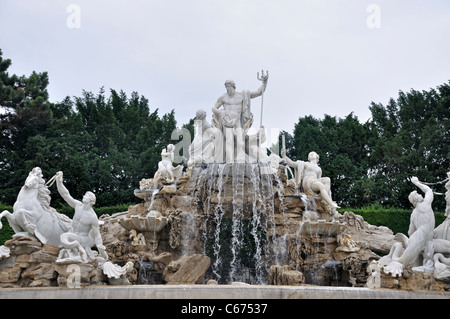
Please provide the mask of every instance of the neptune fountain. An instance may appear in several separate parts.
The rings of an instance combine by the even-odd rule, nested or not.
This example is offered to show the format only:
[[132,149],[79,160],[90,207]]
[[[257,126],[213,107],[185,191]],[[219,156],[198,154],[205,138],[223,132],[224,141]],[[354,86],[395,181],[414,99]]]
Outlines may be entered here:
[[[143,202],[116,214],[98,217],[95,213],[95,195],[89,191],[81,200],[73,199],[64,184],[66,176],[60,171],[46,183],[39,167],[31,171],[14,204],[13,213],[5,211],[0,214],[0,219],[5,216],[15,233],[0,249],[0,288],[25,287],[123,285],[222,285],[241,284],[281,286],[303,286],[307,285],[425,290],[444,292],[450,288],[450,234],[447,220],[435,229],[432,207],[433,190],[414,176],[411,180],[426,196],[414,192],[409,196],[413,207],[408,235],[393,233],[389,228],[372,226],[352,212],[338,213],[339,207],[332,195],[330,178],[322,176],[318,154],[312,149],[306,161],[287,158],[284,140],[279,154],[268,149],[262,119],[257,134],[249,134],[254,118],[250,107],[253,99],[264,96],[269,76],[266,71],[257,76],[263,84],[255,91],[236,91],[236,84],[231,79],[225,82],[226,93],[220,96],[212,108],[212,120],[208,122],[206,110],[196,112],[195,135],[185,155],[188,159],[185,166],[175,163],[176,145],[171,144],[163,149],[157,172],[152,177],[141,180],[134,193]],[[54,182],[61,197],[75,210],[73,220],[50,207],[50,188]],[[450,209],[450,180],[446,185],[447,217]]]

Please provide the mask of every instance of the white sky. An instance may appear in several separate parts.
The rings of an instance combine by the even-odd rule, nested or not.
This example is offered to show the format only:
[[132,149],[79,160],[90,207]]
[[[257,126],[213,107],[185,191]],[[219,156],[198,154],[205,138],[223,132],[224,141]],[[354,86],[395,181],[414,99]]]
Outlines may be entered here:
[[[109,96],[109,89],[123,90],[129,95],[135,91],[149,99],[151,111],[158,108],[161,115],[174,109],[179,126],[188,122],[199,108],[206,110],[210,120],[212,107],[220,95],[225,93],[224,82],[228,79],[234,79],[238,91],[245,89],[256,90],[260,85],[255,74],[262,69],[269,71],[270,77],[264,100],[263,124],[267,129],[276,128],[292,132],[299,118],[309,114],[321,119],[326,114],[343,118],[352,112],[364,123],[370,118],[369,106],[372,101],[386,104],[391,97],[396,98],[399,90],[429,90],[450,80],[450,1],[446,0],[245,0],[123,0],[0,0],[0,45],[4,58],[12,59],[13,64],[8,71],[18,75],[29,75],[32,71],[49,73],[50,84],[48,88],[51,102],[61,101],[66,96],[81,96],[83,89],[97,94],[103,85]],[[261,100],[257,97],[252,104],[255,121],[253,127],[259,127]],[[79,28],[70,28],[70,22],[80,22]],[[71,3],[80,9],[79,15],[70,8]],[[369,28],[368,19],[380,28]],[[369,10],[374,3],[380,12]]]

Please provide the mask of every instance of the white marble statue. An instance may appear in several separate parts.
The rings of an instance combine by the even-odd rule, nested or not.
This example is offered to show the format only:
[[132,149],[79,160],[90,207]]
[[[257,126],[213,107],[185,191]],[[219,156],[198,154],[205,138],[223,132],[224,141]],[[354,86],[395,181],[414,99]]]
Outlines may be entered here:
[[[5,210],[0,215],[0,219],[6,217],[11,227],[14,231],[16,236],[36,237],[40,242],[50,244],[57,246],[61,246],[60,235],[68,230],[71,226],[72,221],[67,216],[58,213],[55,209],[50,206],[50,192],[47,187],[40,168],[36,166],[29,174],[24,184],[19,193],[16,201],[13,207],[13,215]],[[3,227],[0,221],[0,229]]]
[[182,173],[182,166],[178,165],[177,167],[173,167],[174,155],[175,147],[173,144],[169,144],[167,147],[162,150],[161,154],[162,160],[158,164],[158,171],[155,173],[154,180],[155,187],[160,187],[162,183],[162,185],[166,185],[175,183]]
[[162,159],[158,164],[158,170],[160,173],[160,179],[164,179],[168,183],[173,183],[175,180],[173,170],[174,152],[175,148],[173,144],[169,144],[167,147],[162,150],[161,155]]
[[141,233],[136,233],[138,232],[134,229],[131,229],[130,232],[129,239],[133,240],[131,244],[134,246],[145,246],[146,244],[145,238],[143,234]]
[[291,167],[295,169],[295,184],[298,188],[301,185],[305,194],[314,197],[319,194],[323,201],[330,206],[332,215],[336,209],[341,208],[332,200],[331,191],[331,180],[327,177],[322,177],[322,170],[318,164],[319,162],[319,155],[315,152],[310,152],[308,156],[308,162],[298,160],[294,162],[286,156],[286,150],[282,148],[281,153],[282,159]]
[[90,248],[96,247],[100,256],[105,260],[109,259],[100,233],[98,217],[93,209],[96,199],[95,195],[91,192],[87,192],[83,197],[82,201],[77,200],[72,197],[63,183],[63,173],[59,171],[56,175],[56,183],[58,191],[63,199],[75,210],[72,225],[72,229],[61,235],[62,248],[56,262],[58,263],[87,262],[96,258],[98,254]]
[[447,175],[447,182],[445,185],[446,191],[445,195],[446,207],[445,214],[446,218],[434,231],[433,241],[434,257],[435,268],[434,273],[435,278],[439,279],[446,280],[450,279],[450,212],[450,171]]
[[268,150],[263,144],[267,141],[266,135],[266,131],[263,125],[256,134],[247,136],[249,141],[248,146],[248,163],[257,162],[269,164],[268,169],[269,171],[265,174],[277,174],[278,170],[281,159],[278,155],[274,153],[268,154]]
[[225,142],[225,157],[227,164],[236,161],[241,162],[245,162],[245,137],[253,122],[253,115],[250,108],[251,103],[251,99],[262,95],[266,88],[268,79],[268,74],[261,76],[262,86],[255,92],[245,90],[241,92],[237,92],[234,80],[226,80],[225,85],[227,92],[218,98],[217,102],[212,109],[213,113],[213,125],[218,128],[223,132]]
[[445,185],[445,187],[447,190],[445,194],[446,206],[445,214],[446,218],[434,231],[433,240],[433,245],[435,253],[439,253],[450,254],[450,171],[448,174],[448,179],[449,179]]
[[392,246],[390,253],[379,260],[380,264],[384,266],[384,272],[388,274],[391,273],[393,277],[403,274],[404,267],[409,266],[414,266],[413,270],[430,271],[433,269],[433,235],[435,220],[432,204],[434,196],[431,188],[419,181],[417,177],[412,177],[410,181],[425,193],[425,197],[423,197],[415,191],[411,192],[408,198],[414,207],[410,219],[410,223],[408,233],[409,238],[402,234],[397,234],[395,238],[398,242]]
[[257,133],[252,135],[248,135],[248,141],[249,139],[248,148],[248,154],[249,162],[264,161],[268,161],[267,148],[262,145],[266,140],[265,128],[262,126]]
[[0,261],[9,257],[10,255],[10,249],[7,247],[3,245],[1,246],[0,247]]
[[194,164],[201,163],[207,163],[220,162],[223,158],[223,136],[221,130],[211,125],[206,119],[206,113],[203,109],[196,112],[196,119],[195,123],[196,127],[194,138],[188,150],[189,152],[189,156],[188,167],[191,168]]
[[133,270],[133,267],[134,263],[130,261],[127,262],[124,266],[120,266],[109,261],[103,263],[100,267],[105,275],[108,277],[109,282],[113,285],[123,285],[130,284],[126,276],[127,273]]
[[368,271],[369,275],[367,279],[367,287],[371,289],[381,288],[381,269],[380,264],[376,261],[374,260],[373,259],[367,268],[367,273]]
[[447,177],[443,182],[447,181],[446,182],[445,186],[446,190],[445,197],[446,205],[445,216],[449,217],[450,215],[450,172],[447,173]]

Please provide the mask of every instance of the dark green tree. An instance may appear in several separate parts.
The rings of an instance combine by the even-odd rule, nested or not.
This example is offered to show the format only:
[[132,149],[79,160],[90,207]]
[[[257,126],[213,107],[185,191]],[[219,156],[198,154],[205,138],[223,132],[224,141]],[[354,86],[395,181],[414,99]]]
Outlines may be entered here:
[[16,195],[21,186],[20,180],[26,177],[31,165],[31,156],[42,164],[46,149],[36,155],[26,147],[34,147],[34,143],[45,144],[45,136],[35,137],[48,128],[52,120],[52,113],[47,91],[48,77],[47,72],[39,73],[33,72],[29,77],[13,75],[9,75],[7,71],[11,64],[11,59],[3,59],[0,49],[0,107],[2,111],[0,115],[0,152],[2,156],[0,168],[0,201],[11,202]]
[[[372,103],[370,109],[372,113],[372,119],[368,125],[370,140],[369,144],[370,151],[369,166],[371,167],[370,174],[374,187],[377,191],[375,200],[382,204],[406,209],[411,207],[408,198],[408,194],[415,189],[409,181],[410,176],[417,176],[420,180],[430,182],[438,181],[445,178],[450,166],[450,91],[448,83],[433,89],[421,92],[413,90],[407,93],[400,91],[397,100],[391,99],[386,107],[381,104]],[[436,197],[434,202],[436,209],[443,210],[445,202]],[[446,191],[442,188],[436,192]]]

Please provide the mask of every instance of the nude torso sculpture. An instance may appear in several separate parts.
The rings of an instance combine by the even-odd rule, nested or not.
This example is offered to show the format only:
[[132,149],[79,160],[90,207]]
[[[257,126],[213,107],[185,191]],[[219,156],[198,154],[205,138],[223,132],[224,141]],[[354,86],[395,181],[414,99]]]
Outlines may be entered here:
[[95,203],[95,195],[91,192],[86,192],[81,201],[74,199],[64,185],[62,179],[62,172],[56,173],[56,183],[58,191],[64,200],[75,210],[72,222],[72,230],[61,235],[61,240],[63,248],[57,261],[61,263],[66,262],[81,261],[85,262],[95,258],[95,254],[91,250],[92,247],[96,247],[101,257],[107,260],[108,256],[100,234],[98,217],[92,207]]
[[293,161],[286,156],[286,149],[281,149],[282,157],[286,162],[286,164],[294,168],[296,172],[295,181],[297,186],[302,185],[303,190],[307,195],[314,196],[318,193],[324,202],[329,205],[333,215],[333,210],[340,208],[332,199],[331,194],[331,180],[327,177],[322,177],[322,170],[318,164],[320,156],[315,152],[310,152],[308,156],[308,162],[298,161]]
[[435,222],[434,211],[433,213],[432,204],[434,197],[433,192],[430,187],[420,182],[417,177],[412,177],[410,181],[424,192],[425,196],[423,197],[415,191],[411,192],[408,198],[414,207],[410,219],[410,223],[408,233],[409,238],[402,234],[396,234],[396,240],[400,241],[392,246],[390,254],[379,260],[384,266],[384,273],[390,273],[394,276],[398,275],[402,275],[405,266],[419,266],[419,257],[423,256],[422,269],[432,269],[433,263],[433,237]]
[[[233,80],[226,81],[225,85],[227,92],[219,97],[213,108],[213,125],[222,130],[225,138],[225,154],[227,163],[235,161],[243,162],[245,159],[245,137],[246,133],[253,123],[253,115],[250,110],[250,100],[254,98],[262,95],[267,86],[268,74],[262,78],[263,84],[258,90],[254,92],[248,91],[236,92],[236,86]],[[236,137],[236,142],[233,141]]]

